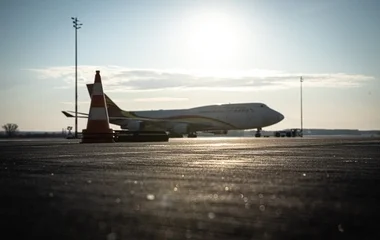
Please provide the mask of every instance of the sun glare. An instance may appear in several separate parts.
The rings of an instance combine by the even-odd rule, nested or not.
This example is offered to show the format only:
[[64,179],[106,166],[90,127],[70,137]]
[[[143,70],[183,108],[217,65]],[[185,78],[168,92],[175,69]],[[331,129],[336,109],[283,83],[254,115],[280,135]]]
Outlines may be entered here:
[[191,61],[203,68],[213,68],[224,67],[235,60],[239,55],[242,48],[242,42],[244,35],[241,24],[231,16],[221,13],[203,13],[205,14],[195,16],[189,19],[186,29],[187,34],[185,40],[187,50],[187,54]]

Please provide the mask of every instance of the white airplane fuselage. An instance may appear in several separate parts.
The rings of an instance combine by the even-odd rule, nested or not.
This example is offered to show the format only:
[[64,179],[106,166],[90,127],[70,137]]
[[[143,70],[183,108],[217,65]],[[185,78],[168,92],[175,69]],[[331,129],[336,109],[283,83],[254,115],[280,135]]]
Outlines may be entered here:
[[131,117],[126,123],[125,128],[132,130],[137,130],[132,127],[134,119],[130,114],[132,114],[140,118],[145,118],[151,120],[155,120],[164,121],[162,128],[167,131],[172,131],[180,134],[184,134],[189,132],[218,130],[233,130],[252,129],[256,128],[260,129],[277,123],[284,119],[284,116],[278,112],[261,103],[237,103],[233,104],[211,105],[186,109],[162,110],[123,112],[123,115]]

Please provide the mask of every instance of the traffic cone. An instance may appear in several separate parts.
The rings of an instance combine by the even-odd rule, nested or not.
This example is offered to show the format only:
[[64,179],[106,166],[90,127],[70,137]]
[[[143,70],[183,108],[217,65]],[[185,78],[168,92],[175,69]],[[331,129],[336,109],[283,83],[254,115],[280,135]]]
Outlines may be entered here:
[[91,101],[89,113],[88,117],[87,128],[82,130],[82,139],[81,143],[114,143],[114,135],[113,130],[109,128],[109,118],[104,94],[101,79],[100,72],[97,69],[94,82],[93,89],[91,96]]

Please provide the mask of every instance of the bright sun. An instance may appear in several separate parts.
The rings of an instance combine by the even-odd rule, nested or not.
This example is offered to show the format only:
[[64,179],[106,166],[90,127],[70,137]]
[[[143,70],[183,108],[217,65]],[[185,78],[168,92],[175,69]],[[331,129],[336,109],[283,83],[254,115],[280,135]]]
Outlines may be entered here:
[[242,43],[244,32],[241,25],[237,21],[237,20],[223,13],[207,13],[195,16],[189,19],[185,32],[187,32],[185,40],[187,50],[187,54],[192,62],[196,62],[201,67],[212,68],[216,68],[228,66],[228,64],[234,61],[239,55],[242,48]]

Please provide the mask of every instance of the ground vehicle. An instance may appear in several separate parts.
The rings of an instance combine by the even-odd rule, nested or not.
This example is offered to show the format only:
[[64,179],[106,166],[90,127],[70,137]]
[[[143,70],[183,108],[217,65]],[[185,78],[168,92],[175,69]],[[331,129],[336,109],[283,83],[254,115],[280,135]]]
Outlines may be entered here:
[[274,132],[274,136],[277,137],[302,137],[303,135],[302,130],[297,128],[293,128],[291,129],[278,131]]

